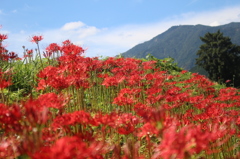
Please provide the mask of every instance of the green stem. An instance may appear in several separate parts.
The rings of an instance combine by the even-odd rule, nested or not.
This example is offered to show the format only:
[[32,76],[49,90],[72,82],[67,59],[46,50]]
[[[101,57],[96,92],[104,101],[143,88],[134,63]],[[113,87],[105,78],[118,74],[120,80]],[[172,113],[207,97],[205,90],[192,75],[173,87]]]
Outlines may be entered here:
[[43,64],[40,51],[39,44],[37,43],[38,52],[41,64],[41,65],[43,69]]

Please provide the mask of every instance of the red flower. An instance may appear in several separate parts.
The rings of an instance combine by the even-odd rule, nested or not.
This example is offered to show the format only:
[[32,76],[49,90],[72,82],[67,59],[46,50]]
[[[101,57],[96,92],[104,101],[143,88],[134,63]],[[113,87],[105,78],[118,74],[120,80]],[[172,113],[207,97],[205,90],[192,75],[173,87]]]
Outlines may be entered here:
[[27,54],[31,55],[33,52],[32,48],[31,50],[27,50]]
[[173,126],[170,127],[164,130],[163,135],[163,139],[160,144],[156,149],[156,153],[155,153],[153,158],[172,158],[174,155],[177,158],[187,158],[187,156],[191,156],[192,154],[199,153],[207,148],[207,146],[211,140],[211,134],[208,132],[204,132],[202,131],[200,126],[194,126],[192,125],[186,126],[177,131],[177,127],[173,125]]
[[134,98],[138,96],[141,91],[141,89],[133,89],[125,88],[121,90],[119,94],[116,98],[114,98],[113,104],[116,104],[121,106],[124,105],[130,105],[136,102],[137,100]]
[[226,80],[225,83],[227,83],[231,82],[231,80]]
[[154,69],[155,65],[157,62],[158,61],[147,61],[142,63],[143,67],[144,70],[153,69]]
[[139,127],[139,131],[137,135],[137,136],[141,138],[142,137],[150,135],[150,136],[155,135],[156,135],[160,132],[159,131],[156,126],[157,125],[152,124],[148,122],[146,123],[140,128]]
[[68,137],[65,137],[58,139],[54,145],[50,147],[42,147],[41,150],[32,155],[31,156],[31,157],[36,159],[49,158],[56,159],[54,158],[61,159],[73,159],[71,158],[80,159],[103,159],[102,154],[104,154],[109,150],[108,145],[102,142],[98,142],[86,143],[80,138],[76,136],[72,136]]
[[45,124],[47,121],[49,117],[49,112],[48,107],[46,107],[43,105],[42,104],[39,100],[33,100],[32,99],[28,100],[25,104],[24,102],[25,113],[26,119],[30,122],[32,126],[34,126],[38,124]]
[[59,109],[63,108],[68,101],[68,99],[65,99],[64,96],[55,94],[56,93],[45,93],[47,94],[40,95],[37,100],[39,101],[41,105],[46,107]]
[[31,40],[31,42],[33,42],[37,44],[39,44],[37,43],[43,39],[43,37],[41,36],[33,36]]
[[65,45],[62,46],[61,51],[66,55],[81,55],[83,54],[85,50],[81,47],[73,44],[69,42],[71,41],[68,40],[62,43]]
[[0,104],[0,129],[4,131],[5,133],[17,131],[21,131],[21,126],[20,121],[22,116],[21,114],[20,107],[18,105],[14,105],[8,106],[1,103]]
[[95,124],[91,116],[88,112],[82,111],[75,111],[75,112],[62,115],[57,117],[53,120],[52,126],[55,130],[56,129],[67,126],[79,124],[84,125],[93,125]]
[[61,43],[64,45],[70,45],[71,43],[71,41],[70,40],[66,40]]
[[4,75],[6,74],[3,72],[2,73],[0,68],[0,90],[5,88],[11,85],[11,83],[12,85],[11,80],[6,80]]
[[60,51],[61,47],[55,43],[51,43],[46,49],[46,51],[51,52],[51,53],[54,52]]
[[0,42],[1,42],[9,37],[5,34],[0,34]]
[[14,59],[18,57],[18,55],[14,52],[10,52],[8,55],[10,59]]
[[188,72],[189,71],[183,70],[182,69],[181,73],[184,74]]

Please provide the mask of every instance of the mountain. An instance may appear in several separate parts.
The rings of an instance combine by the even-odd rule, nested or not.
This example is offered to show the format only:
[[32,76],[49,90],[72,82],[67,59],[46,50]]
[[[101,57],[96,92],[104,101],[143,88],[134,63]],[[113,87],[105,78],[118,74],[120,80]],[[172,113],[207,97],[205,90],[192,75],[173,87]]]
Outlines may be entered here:
[[201,25],[184,25],[174,26],[169,29],[163,33],[158,35],[152,39],[143,43],[139,44],[122,54],[125,57],[145,58],[149,53],[157,58],[162,59],[168,57],[174,58],[176,63],[178,63],[178,66],[188,70],[195,66],[195,60],[198,56],[196,54],[202,42],[199,37],[203,37],[207,32],[213,33],[219,31],[223,32],[223,36],[227,36],[231,38],[232,43],[235,44],[240,45],[240,22],[233,22],[228,24],[214,27]]

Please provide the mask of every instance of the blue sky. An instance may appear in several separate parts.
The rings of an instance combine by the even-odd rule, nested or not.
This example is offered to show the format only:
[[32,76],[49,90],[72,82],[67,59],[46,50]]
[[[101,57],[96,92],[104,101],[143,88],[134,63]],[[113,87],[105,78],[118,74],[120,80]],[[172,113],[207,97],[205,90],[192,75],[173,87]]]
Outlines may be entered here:
[[21,56],[23,45],[30,49],[36,48],[35,44],[29,42],[30,37],[34,35],[43,35],[44,40],[40,42],[40,47],[42,51],[51,43],[57,43],[61,44],[61,42],[68,39],[86,49],[86,56],[114,56],[127,50],[138,44],[149,40],[165,31],[175,25],[193,25],[200,24],[214,26],[226,24],[232,22],[240,22],[240,0],[60,0],[43,0],[39,1],[35,0],[0,0],[0,25],[2,25],[2,29],[0,29],[0,33],[8,34],[9,38],[5,41],[8,51],[14,51]]

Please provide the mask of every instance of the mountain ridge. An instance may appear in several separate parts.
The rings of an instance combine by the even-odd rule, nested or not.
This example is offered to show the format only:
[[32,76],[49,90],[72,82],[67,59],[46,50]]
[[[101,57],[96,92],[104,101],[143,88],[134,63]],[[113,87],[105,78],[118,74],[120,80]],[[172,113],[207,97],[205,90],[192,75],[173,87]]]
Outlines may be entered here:
[[240,22],[231,22],[231,23],[218,26],[208,26],[199,24],[195,25],[183,25],[173,26],[164,32],[154,37],[150,40],[139,44],[130,49],[122,54],[125,57],[145,58],[149,53],[159,59],[170,57],[174,58],[176,63],[178,63],[178,66],[188,70],[195,66],[195,60],[198,56],[196,54],[202,42],[199,38],[203,36],[208,32],[213,33],[219,30],[226,36],[230,37],[233,44],[240,45]]

